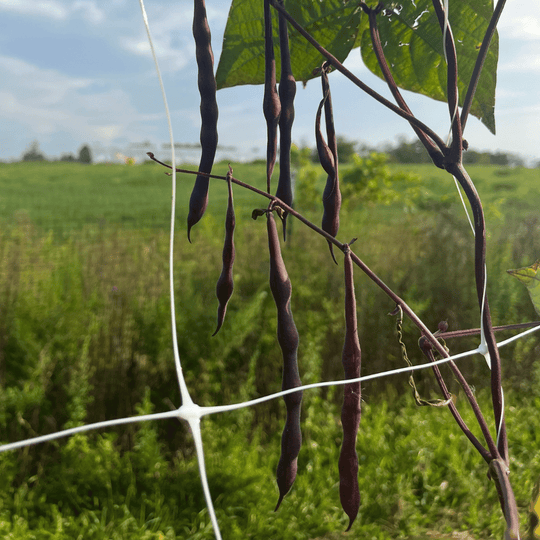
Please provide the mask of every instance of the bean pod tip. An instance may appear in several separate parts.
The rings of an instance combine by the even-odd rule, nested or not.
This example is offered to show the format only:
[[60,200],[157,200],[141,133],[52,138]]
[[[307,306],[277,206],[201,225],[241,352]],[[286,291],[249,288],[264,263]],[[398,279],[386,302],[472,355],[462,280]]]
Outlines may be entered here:
[[276,507],[275,506],[274,512],[277,512],[284,498],[285,494],[280,494]]

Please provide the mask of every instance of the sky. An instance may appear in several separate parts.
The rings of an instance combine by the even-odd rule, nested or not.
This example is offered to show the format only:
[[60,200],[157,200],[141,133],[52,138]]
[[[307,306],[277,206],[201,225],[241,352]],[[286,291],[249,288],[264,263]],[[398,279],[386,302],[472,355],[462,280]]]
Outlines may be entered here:
[[[82,144],[90,144],[96,160],[112,159],[117,151],[133,156],[151,150],[164,157],[169,156],[163,145],[169,138],[163,102],[142,19],[139,3],[135,0],[0,0],[0,161],[18,160],[33,141],[38,141],[42,152],[50,159],[68,153],[76,154]],[[540,161],[540,17],[537,0],[509,1],[499,24],[500,50],[495,114],[498,133],[494,137],[475,117],[469,120],[464,135],[474,149],[518,153],[530,164]],[[193,144],[199,141],[200,120],[194,43],[191,31],[193,0],[147,0],[146,7],[172,116],[174,139],[177,143]],[[358,90],[338,73],[330,75],[337,133],[371,146],[395,143],[399,137],[414,138],[408,124]],[[220,144],[228,147],[221,153],[238,160],[264,155],[266,131],[262,109],[263,86],[242,86],[218,91]],[[298,86],[293,141],[314,146],[314,117],[320,98],[320,83],[311,80],[305,88]],[[449,122],[447,106],[424,97],[405,92],[405,96],[413,112],[445,139],[448,132]],[[207,0],[208,19],[212,30],[212,43],[217,67],[230,1]],[[385,84],[365,69],[357,49],[352,51],[345,65],[365,82],[389,98]]]

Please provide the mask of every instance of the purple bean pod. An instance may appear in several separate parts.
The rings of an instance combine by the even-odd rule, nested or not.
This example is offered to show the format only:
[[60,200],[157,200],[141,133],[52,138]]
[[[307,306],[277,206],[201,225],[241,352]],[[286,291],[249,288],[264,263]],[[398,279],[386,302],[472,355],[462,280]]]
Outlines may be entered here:
[[[327,63],[322,65],[321,76],[323,99],[319,108],[324,104],[326,128],[328,143],[325,142],[320,129],[320,112],[318,112],[318,123],[316,127],[316,133],[317,147],[321,164],[327,173],[327,180],[323,194],[323,215],[321,229],[335,237],[339,229],[339,214],[341,206],[341,194],[339,185],[338,166],[337,139],[335,133],[333,117],[333,110],[327,70]],[[333,251],[333,244],[328,242],[330,252],[334,261],[337,264]],[[327,154],[332,156],[331,160],[328,159]]]
[[227,173],[228,191],[228,203],[225,224],[225,237],[222,258],[222,271],[216,286],[216,293],[219,303],[217,319],[217,327],[212,337],[216,335],[222,326],[227,308],[228,302],[232,295],[234,287],[233,276],[233,267],[235,256],[234,234],[235,226],[235,217],[231,176],[232,178],[232,169],[229,165],[229,172]]
[[[290,306],[292,287],[282,256],[277,228],[273,214],[270,210],[267,214],[267,226],[270,256],[270,286],[277,309],[277,337],[282,351],[283,361],[282,390],[302,386],[298,370],[297,355],[299,336],[294,321]],[[302,391],[284,396],[287,413],[286,421],[281,440],[281,454],[277,469],[277,482],[280,494],[275,510],[277,511],[284,497],[292,486],[296,477],[297,469],[297,458],[300,450],[302,438],[300,424]]]
[[334,156],[323,137],[320,124],[321,124],[322,110],[328,98],[328,94],[324,94],[317,111],[316,115],[315,128],[316,145],[320,163],[327,175],[329,180],[333,177],[335,170]]
[[[341,417],[343,432],[343,440],[338,464],[340,479],[340,498],[342,506],[349,519],[348,531],[351,527],[358,513],[360,504],[360,495],[358,481],[358,457],[356,451],[356,442],[361,416],[361,383],[351,383],[344,386],[344,396]],[[353,266],[350,250],[347,245],[344,255],[345,289],[345,309],[346,331],[342,357],[342,362],[346,379],[356,378],[360,376],[361,366],[361,350],[358,337],[356,304],[353,275]]]
[[[280,14],[279,19],[280,56],[281,64],[281,71],[279,89],[279,95],[281,106],[281,114],[279,120],[280,142],[280,171],[277,190],[275,195],[289,206],[292,206],[293,198],[291,176],[290,155],[292,140],[292,128],[295,115],[294,104],[294,100],[296,92],[296,82],[292,72],[290,57],[289,41],[287,23],[286,19]],[[284,212],[282,220],[283,224],[283,231],[284,241],[286,238],[286,226],[287,212]],[[282,0],[279,0],[281,5],[283,4]]]
[[263,103],[263,110],[267,125],[267,164],[266,168],[267,180],[267,192],[270,193],[271,178],[275,165],[277,153],[277,140],[278,126],[281,110],[281,104],[276,85],[276,68],[274,50],[272,22],[272,16],[269,1],[265,0],[264,5],[265,35],[265,83]]
[[[199,167],[199,171],[205,173],[211,173],[217,148],[218,136],[217,128],[218,114],[218,108],[216,98],[216,84],[213,67],[213,53],[211,45],[211,34],[207,19],[204,0],[194,0],[193,32],[196,48],[196,57],[198,68],[198,86],[201,99],[200,109],[201,117],[201,124],[200,139],[202,150]],[[209,181],[208,177],[198,175],[190,199],[187,222],[188,226],[188,239],[191,243],[190,234],[191,229],[203,216],[208,204],[208,195]]]

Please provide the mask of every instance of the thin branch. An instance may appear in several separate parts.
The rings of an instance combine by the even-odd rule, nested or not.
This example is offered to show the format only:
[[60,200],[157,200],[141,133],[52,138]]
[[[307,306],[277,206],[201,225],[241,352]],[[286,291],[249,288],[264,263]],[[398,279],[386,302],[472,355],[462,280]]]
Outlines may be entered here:
[[472,103],[479,81],[486,57],[501,14],[506,4],[506,0],[499,0],[494,10],[479,51],[464,101],[461,114],[462,128],[464,131]]
[[534,332],[538,329],[540,328],[540,324],[538,324],[526,331],[511,337],[507,339],[502,341],[497,344],[498,348],[505,346],[525,336]]
[[[500,457],[497,447],[493,438],[490,433],[489,428],[476,399],[469,385],[456,364],[450,360],[449,365],[453,372],[458,382],[462,388],[472,408],[485,440],[489,449],[489,454],[486,454],[485,448],[479,449],[471,438],[471,440],[482,456],[488,463],[492,460]],[[432,352],[426,345],[420,347],[423,351],[430,358],[434,360]],[[457,423],[462,427],[459,422]]]
[[[449,400],[448,407],[456,422],[461,429],[486,462],[490,462],[492,458],[491,453],[487,450],[484,447],[471,431],[466,424],[459,413],[455,404],[451,398],[452,396],[447,387],[438,366],[433,364],[433,371],[440,388],[446,400]],[[432,350],[428,349],[422,347],[422,351],[426,356],[430,362],[435,362]],[[492,444],[494,440],[490,437]]]
[[[412,115],[413,114],[402,95],[396,83],[386,60],[380,38],[377,21],[377,16],[382,8],[382,3],[375,8],[371,8],[362,2],[361,7],[368,15],[370,30],[370,34],[374,51],[383,75],[392,94],[396,102],[401,109]],[[443,168],[442,163],[444,155],[440,148],[418,127],[411,123],[412,128],[427,151],[435,165],[440,168]]]
[[[447,357],[448,353],[437,340],[431,332],[409,306],[372,271],[355,253],[351,251],[351,256],[354,263],[380,288],[397,304],[401,306],[403,310],[413,322],[428,339],[433,346],[443,357]],[[231,176],[231,182],[256,193],[268,199],[278,206],[292,215],[307,226],[332,243],[342,251],[346,249],[345,245],[307,219],[291,207],[286,204],[278,198],[241,181]],[[168,168],[172,167],[160,161],[156,158],[152,152],[146,153],[151,159]],[[176,169],[176,172],[191,174],[201,174],[201,172],[182,169]],[[223,180],[227,180],[227,176],[222,176],[211,174],[204,174],[208,177]]]
[[[232,183],[258,194],[274,202],[274,204],[280,207],[287,212],[295,217],[300,221],[323,237],[331,242],[343,252],[344,244],[340,242],[328,233],[315,225],[280,199],[249,184],[245,183],[234,177],[230,177]],[[171,166],[157,159],[152,152],[148,152],[147,154],[151,159],[168,168],[172,168]],[[199,175],[203,174],[197,171],[175,168],[176,172]],[[227,180],[227,177],[213,174],[204,174],[206,177],[222,180]]]
[[[372,271],[355,253],[351,251],[351,256],[354,263],[380,288],[392,299],[394,303],[401,306],[403,310],[407,315],[426,337],[438,353],[444,357],[448,357],[448,353],[422,321],[409,306]],[[231,182],[256,193],[268,199],[278,206],[292,215],[307,226],[332,243],[342,251],[346,249],[345,245],[307,219],[291,207],[286,204],[278,198],[272,195],[239,180],[231,176]],[[151,159],[168,168],[172,167],[160,161],[156,158],[152,152],[146,153]],[[176,172],[191,174],[201,174],[200,172],[183,169],[176,169]],[[211,174],[205,174],[205,176],[226,181],[228,177]]]
[[[481,328],[477,328],[475,329],[468,329],[445,332],[438,334],[438,337],[446,340],[456,338],[464,337],[481,334]],[[535,322],[513,324],[509,325],[500,326],[496,326],[492,328],[494,332],[527,328],[534,328],[540,325],[540,321],[533,321]]]

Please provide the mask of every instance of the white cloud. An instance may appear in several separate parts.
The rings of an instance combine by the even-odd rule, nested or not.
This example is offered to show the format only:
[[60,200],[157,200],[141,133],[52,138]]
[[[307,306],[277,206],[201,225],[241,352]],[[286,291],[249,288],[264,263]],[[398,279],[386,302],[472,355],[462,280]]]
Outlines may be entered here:
[[[174,43],[171,34],[162,34],[157,37],[152,37],[155,50],[162,70],[172,72],[178,71],[182,69],[191,61],[195,59],[194,49],[188,42],[181,47]],[[146,34],[141,34],[136,37],[127,37],[120,40],[120,45],[127,51],[138,56],[151,57],[151,51]]]
[[[164,71],[179,71],[195,58],[193,40],[191,33],[192,16],[193,10],[188,4],[182,3],[172,8],[163,6],[153,6],[148,15],[153,43],[161,66]],[[151,52],[146,32],[140,26],[137,35],[126,37],[120,40],[120,45],[127,51],[139,56],[150,56]]]
[[73,90],[89,87],[91,83],[90,79],[66,76],[55,70],[49,69],[42,69],[20,59],[4,56],[0,56],[0,70],[7,75],[3,79],[0,85],[8,85],[12,88],[18,88],[17,94],[24,97],[26,99],[36,101],[48,106],[55,105],[63,101],[68,93]]
[[68,10],[64,3],[54,0],[0,0],[0,10],[20,14],[20,15],[45,17],[58,20],[63,20],[67,18],[68,14]]
[[105,17],[105,13],[97,7],[96,3],[92,0],[76,0],[71,7],[71,12],[75,14],[81,14],[84,19],[94,24],[98,24],[104,21]]
[[115,124],[109,125],[104,125],[93,128],[94,136],[96,139],[108,142],[110,142],[119,137],[122,133],[123,129],[121,125]]
[[506,72],[525,72],[530,73],[535,72],[540,73],[540,52],[536,51],[527,51],[514,54],[511,60],[502,61],[499,66],[498,70]]
[[[165,3],[148,5],[147,9],[152,38],[161,67],[166,71],[179,71],[191,62],[195,63],[195,49],[192,32],[193,12],[193,2],[182,1],[173,5]],[[215,61],[217,62],[221,48],[221,42],[228,14],[228,5],[214,6],[207,2],[207,14],[211,29]],[[138,34],[120,39],[120,45],[126,50],[136,55],[147,56],[151,54],[146,33],[141,26]]]
[[105,13],[99,8],[94,0],[77,0],[70,2],[55,0],[0,0],[0,11],[6,11],[25,16],[44,17],[55,20],[64,21],[76,16],[82,16],[82,18],[94,24],[99,24],[105,19]]
[[540,40],[540,22],[539,18],[531,15],[531,13],[536,13],[538,8],[537,0],[534,0],[534,5],[530,1],[530,10],[525,6],[520,5],[519,10],[512,10],[507,8],[508,12],[502,14],[498,28],[502,36],[506,36],[510,38],[515,39],[531,41],[536,41]]
[[21,124],[28,126],[28,132],[38,135],[49,135],[59,132],[71,133],[74,140],[112,139],[129,133],[131,126],[138,121],[137,113],[130,103],[130,97],[123,91],[89,78],[71,77],[55,70],[40,68],[18,59],[0,56],[0,71],[7,75],[0,80],[0,116],[7,125]]

